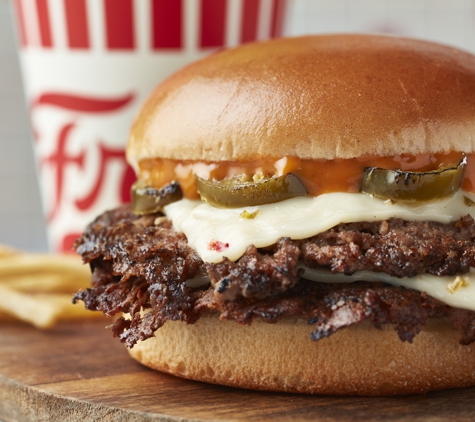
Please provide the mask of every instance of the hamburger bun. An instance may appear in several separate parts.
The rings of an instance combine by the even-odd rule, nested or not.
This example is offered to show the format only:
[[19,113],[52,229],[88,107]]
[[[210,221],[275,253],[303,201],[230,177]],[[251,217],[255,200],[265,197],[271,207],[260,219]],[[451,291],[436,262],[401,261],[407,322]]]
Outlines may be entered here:
[[303,159],[329,159],[359,157],[363,155],[388,156],[454,151],[474,152],[475,145],[475,57],[460,50],[419,40],[366,35],[331,35],[283,39],[247,45],[215,54],[182,69],[159,85],[148,98],[133,125],[127,148],[127,159],[136,168],[140,159],[157,157],[177,160],[236,161],[251,160],[257,157],[278,157],[291,156]]
[[249,325],[243,326],[231,321],[220,321],[216,315],[207,315],[192,325],[176,321],[169,321],[155,333],[155,337],[139,343],[129,350],[132,357],[148,367],[183,378],[249,389],[313,394],[378,396],[404,394],[415,394],[475,384],[475,347],[459,345],[459,336],[446,320],[432,320],[414,339],[413,343],[401,342],[393,328],[386,325],[380,331],[366,323],[351,326],[317,342],[309,341],[310,325],[305,321],[288,318],[273,324],[268,324],[256,319]]

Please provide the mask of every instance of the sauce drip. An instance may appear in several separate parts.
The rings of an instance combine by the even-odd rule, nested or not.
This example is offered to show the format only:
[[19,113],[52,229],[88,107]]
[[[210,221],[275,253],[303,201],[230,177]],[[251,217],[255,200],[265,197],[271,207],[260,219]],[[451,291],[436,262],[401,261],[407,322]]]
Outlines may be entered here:
[[[460,152],[450,152],[448,153],[424,154],[413,156],[404,155],[395,157],[365,157],[349,159],[321,160],[307,160],[294,157],[286,157],[279,159],[261,159],[245,162],[212,162],[182,161],[158,158],[142,160],[139,164],[139,178],[149,186],[160,188],[175,180],[179,183],[185,197],[189,199],[199,199],[196,187],[196,175],[207,180],[213,179],[219,180],[242,175],[253,176],[258,173],[265,177],[280,176],[291,172],[298,177],[304,185],[309,195],[313,196],[333,192],[343,192],[354,193],[359,192],[362,179],[366,167],[376,167],[386,169],[400,169],[406,171],[426,171],[435,170],[444,165],[457,164],[462,160],[464,154]],[[467,155],[467,165],[461,189],[475,194],[475,154]]]

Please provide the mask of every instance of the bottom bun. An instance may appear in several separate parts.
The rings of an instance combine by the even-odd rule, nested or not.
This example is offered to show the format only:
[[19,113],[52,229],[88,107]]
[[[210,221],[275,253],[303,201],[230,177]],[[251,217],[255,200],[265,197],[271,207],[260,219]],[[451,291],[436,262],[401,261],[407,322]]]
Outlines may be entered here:
[[312,328],[305,321],[285,319],[275,324],[269,324],[256,320],[250,325],[245,326],[210,315],[202,318],[195,324],[189,325],[183,322],[168,322],[155,333],[155,337],[139,343],[130,351],[131,356],[148,367],[184,378],[241,388],[288,392],[347,395],[362,395],[373,396],[421,393],[449,388],[475,385],[475,346],[459,346],[460,334],[453,330],[447,320],[434,320],[416,336],[412,344],[401,342],[393,328],[385,325],[380,331],[365,323],[353,326],[339,331],[330,337],[314,342],[308,338]]

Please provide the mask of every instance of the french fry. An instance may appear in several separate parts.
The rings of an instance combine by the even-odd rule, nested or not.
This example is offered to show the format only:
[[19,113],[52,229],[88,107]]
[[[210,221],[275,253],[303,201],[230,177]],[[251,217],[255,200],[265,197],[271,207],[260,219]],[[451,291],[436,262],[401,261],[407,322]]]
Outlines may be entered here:
[[64,275],[89,276],[90,274],[88,267],[81,264],[80,258],[74,255],[46,254],[18,254],[7,257],[9,259],[0,259],[0,284],[3,277],[16,276],[27,274],[60,274]]
[[13,322],[18,321],[16,320],[18,319],[11,315],[6,312],[2,311],[0,311],[0,323],[9,322]]
[[0,280],[0,284],[13,289],[26,293],[74,293],[89,286],[90,282],[90,272],[87,272],[86,275],[80,277],[74,276],[63,276],[59,274],[42,274],[34,275],[30,274],[17,276],[11,276],[5,277]]
[[9,257],[13,255],[18,254],[21,252],[4,244],[0,244],[0,258]]
[[53,327],[58,322],[64,320],[74,320],[102,316],[100,313],[86,311],[83,306],[76,306],[71,303],[71,295],[58,293],[40,294],[31,295],[23,293],[7,287],[0,285],[0,310],[21,320],[29,323],[39,328],[45,329]]
[[102,317],[101,313],[86,311],[82,305],[72,305],[72,297],[78,290],[86,288],[90,282],[90,271],[88,266],[83,265],[80,258],[74,255],[46,254],[39,254],[23,253],[0,244],[0,322],[19,320],[29,323],[39,328],[45,329],[50,328],[60,321]]

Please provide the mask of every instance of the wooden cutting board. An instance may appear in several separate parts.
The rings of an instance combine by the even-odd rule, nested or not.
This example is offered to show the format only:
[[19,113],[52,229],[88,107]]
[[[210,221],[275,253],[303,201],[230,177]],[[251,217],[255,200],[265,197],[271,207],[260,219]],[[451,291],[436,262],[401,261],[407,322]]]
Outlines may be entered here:
[[0,420],[5,421],[209,421],[225,420],[242,421],[286,421],[291,420],[316,421],[475,421],[475,388],[446,391],[419,396],[375,398],[309,396],[239,390],[180,379],[150,370],[132,360],[123,346],[104,329],[106,320],[76,324],[63,324],[51,331],[40,331],[22,324],[0,325]]

